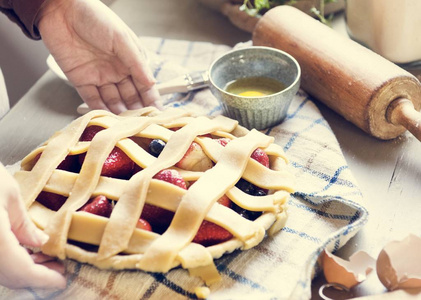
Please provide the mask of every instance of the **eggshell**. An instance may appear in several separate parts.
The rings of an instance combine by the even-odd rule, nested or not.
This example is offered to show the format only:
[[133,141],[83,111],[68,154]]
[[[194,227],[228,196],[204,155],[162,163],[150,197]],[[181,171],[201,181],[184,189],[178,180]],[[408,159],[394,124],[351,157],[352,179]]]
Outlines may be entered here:
[[323,258],[323,269],[325,277],[327,282],[332,283],[340,284],[349,289],[365,280],[367,275],[374,269],[375,263],[375,259],[363,251],[359,251],[355,253],[350,257],[348,261],[334,255],[325,250]]
[[378,278],[388,290],[393,290],[401,288],[421,288],[421,238],[412,234],[401,241],[393,241],[389,243],[383,248],[378,257],[376,266]]

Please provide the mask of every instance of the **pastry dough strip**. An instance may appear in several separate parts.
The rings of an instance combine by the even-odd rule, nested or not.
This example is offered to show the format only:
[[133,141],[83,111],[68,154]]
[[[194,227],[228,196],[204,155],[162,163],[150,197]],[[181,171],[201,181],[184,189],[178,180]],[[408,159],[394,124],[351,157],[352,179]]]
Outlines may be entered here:
[[[284,170],[277,170],[277,171],[267,168],[252,158],[248,158],[248,163],[244,173],[242,177],[248,181],[259,186],[259,187],[269,189],[284,189],[290,192],[294,190],[295,181],[293,176],[285,167]],[[214,140],[207,138],[202,138],[197,142],[202,145],[202,147],[208,156],[214,161],[218,161],[224,147]],[[228,146],[231,142],[227,144]]]
[[[253,246],[263,238],[264,230],[268,228],[276,217],[273,213],[264,215],[254,222],[241,218],[240,224],[244,221],[261,226],[257,231],[254,237],[247,239],[250,234],[247,232],[237,234],[240,239],[233,238],[231,241],[205,248],[204,247],[193,243],[186,247],[180,250],[170,264],[171,268],[177,265],[181,262],[185,268],[193,268],[192,275],[201,275],[209,283],[217,278],[216,273],[216,269],[212,263],[212,257],[216,258],[220,256],[224,253],[227,246],[231,249],[237,248],[241,245],[245,248]],[[89,262],[99,267],[127,268],[140,267],[136,262],[145,258],[142,254],[117,256],[104,259],[97,256],[99,254],[86,251],[73,245],[66,245],[65,250],[68,256],[79,260]],[[275,194],[261,197],[255,197],[245,194],[234,187],[226,192],[234,202],[247,209],[252,210],[257,201],[252,200],[261,200],[262,210],[269,211],[279,211],[277,224],[281,224],[285,217],[285,212],[282,210],[286,200],[283,195],[289,194],[283,191],[277,191]],[[154,164],[156,159],[145,151],[139,151],[139,146],[131,140],[126,138],[122,138],[114,145],[121,149],[136,163],[144,168]],[[233,225],[236,221],[231,221],[223,224],[224,219],[232,219],[225,214],[227,210],[229,215],[233,211],[219,204],[213,204],[216,200],[213,201],[205,218],[217,224],[220,223],[223,227],[234,228],[240,227],[240,231],[244,224],[240,225]],[[147,233],[138,229],[134,229],[133,234],[130,238],[127,249],[129,253],[133,248],[136,251],[148,249],[150,245],[159,235],[152,233]],[[110,194],[122,193],[121,188],[118,192],[116,187],[122,185],[127,186],[127,181],[103,177],[100,177],[98,184],[95,189],[94,193],[103,193],[109,190]],[[173,132],[155,124],[151,124],[140,133],[133,135],[148,138],[160,138],[164,140],[170,140]],[[74,219],[75,223],[72,223],[69,238],[73,233],[81,230],[72,228],[72,226],[79,226],[78,219],[87,217],[100,218],[106,222],[101,221],[104,227],[109,220],[108,219],[92,215],[88,217],[86,213],[80,212],[76,213],[72,211],[71,215],[77,215]],[[196,118],[185,117],[170,121],[162,125],[169,128],[174,127],[183,127],[193,122]],[[226,131],[232,132],[233,134],[244,135],[247,131],[235,125],[232,129],[215,129],[211,132],[217,136],[220,133],[224,136],[233,138]],[[286,161],[281,148],[277,149],[273,148],[271,143],[270,147],[261,146],[270,156],[271,161],[277,161],[282,157]],[[54,191],[55,187],[53,182],[68,172],[56,170],[51,178],[52,181],[48,183],[45,189]],[[81,142],[71,148],[71,152],[78,154],[84,152],[90,144],[89,142]],[[193,172],[180,170],[182,175],[190,180],[195,180],[206,174],[199,172]],[[144,110],[140,114],[151,115],[161,115],[167,112],[161,113],[154,109]],[[105,120],[109,119],[112,124],[112,118],[105,117],[92,120],[89,124],[99,124]],[[39,207],[43,211],[48,211],[53,214],[55,213],[35,202],[33,208]],[[207,139],[193,136],[194,140],[199,141]],[[71,180],[65,184],[67,187],[75,185],[70,183]],[[164,204],[178,205],[178,201]],[[128,115],[137,115],[140,113],[129,112]],[[58,187],[59,191],[65,189],[64,187]],[[56,172],[61,173],[59,176],[55,176]],[[235,212],[234,220],[238,216]],[[151,203],[155,201],[152,196]],[[156,199],[158,207],[160,202]],[[261,166],[257,163],[257,169]],[[153,188],[153,184],[147,188]],[[177,187],[171,187],[175,189],[180,189]],[[27,157],[28,161],[33,160]],[[219,117],[219,119],[224,119],[224,117]],[[33,153],[33,158],[37,155]],[[186,193],[183,189],[181,193]],[[104,229],[96,228],[100,231]],[[26,174],[24,171],[20,174]],[[37,153],[41,152],[39,149]]]
[[142,210],[151,178],[159,171],[170,167],[180,161],[188,149],[192,141],[199,135],[214,131],[220,129],[230,131],[237,126],[237,122],[230,119],[225,119],[224,122],[212,120],[204,117],[199,117],[194,119],[188,124],[172,134],[170,139],[157,159],[149,166],[136,174],[129,180],[129,184],[114,208],[107,225],[98,251],[99,259],[103,259],[111,256],[123,251],[127,248],[133,230]]
[[108,112],[102,111],[93,111],[78,119],[73,122],[58,135],[51,139],[48,144],[44,149],[44,151],[30,173],[22,177],[18,175],[15,177],[19,184],[22,198],[27,208],[34,202],[38,194],[39,194],[54,170],[65,158],[68,153],[68,151],[78,140],[90,119],[99,116],[108,114]]
[[[67,241],[67,233],[70,227],[72,212],[80,207],[87,202],[99,179],[103,163],[119,139],[130,136],[141,130],[150,124],[156,122],[165,122],[172,118],[176,118],[186,114],[181,111],[172,110],[167,113],[153,118],[145,117],[129,117],[109,128],[101,131],[96,134],[92,141],[79,174],[68,199],[50,221],[45,231],[50,237],[49,241],[42,247],[43,252],[50,255],[55,255],[62,259],[65,259],[65,245]],[[81,136],[80,130],[60,135],[75,140]],[[117,119],[122,117],[115,116]]]
[[[245,241],[248,237],[248,231],[251,225],[249,221],[243,218],[230,209],[222,205],[215,203],[206,216],[205,219],[218,225],[226,229],[241,240]],[[152,180],[148,193],[147,203],[175,212],[179,204],[186,191],[176,186],[166,182],[158,180]],[[279,209],[279,203],[283,204],[288,194],[287,192],[280,191],[274,194],[265,196],[258,197],[245,194],[234,186],[227,194],[232,196],[234,202],[238,203],[242,207],[251,210],[270,211],[277,212]],[[45,190],[60,194],[67,195],[71,189],[76,179],[76,174],[60,170],[56,170],[47,185]],[[100,195],[111,195],[110,199],[118,199],[122,190],[124,190],[126,185],[126,181],[104,177],[101,177],[97,189],[93,192],[93,196]],[[94,245],[100,245],[96,238],[91,241],[85,237],[85,232],[77,233],[74,237],[76,241],[90,243]],[[46,225],[43,219],[48,220],[52,213],[48,213],[44,216],[38,216],[34,220],[40,228],[44,229]],[[229,192],[234,189],[233,193]]]
[[187,191],[175,214],[170,227],[155,241],[142,258],[139,263],[139,267],[145,270],[152,271],[166,272],[170,269],[173,262],[179,251],[187,245],[194,237],[201,223],[213,204],[230,188],[240,179],[247,163],[247,159],[257,147],[265,147],[274,139],[253,130],[245,137],[234,140],[226,146],[217,164],[211,169],[205,172],[201,178]]

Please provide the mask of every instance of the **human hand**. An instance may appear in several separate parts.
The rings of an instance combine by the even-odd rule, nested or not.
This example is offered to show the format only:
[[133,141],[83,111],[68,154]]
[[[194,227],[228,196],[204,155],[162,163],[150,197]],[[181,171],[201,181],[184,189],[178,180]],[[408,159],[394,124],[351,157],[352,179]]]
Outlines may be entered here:
[[40,247],[48,240],[48,236],[34,225],[32,221],[30,220],[20,197],[18,185],[14,179],[0,163],[0,268],[0,284],[10,288],[36,287],[41,288],[64,288],[66,285],[66,281],[62,274],[64,273],[64,266],[50,257],[40,253],[33,254],[19,244],[21,243],[27,246]]
[[92,109],[107,109],[117,114],[128,109],[135,109],[151,105],[157,106],[156,102],[159,98],[159,94],[154,85],[155,80],[149,68],[144,50],[134,32],[116,15],[99,0],[47,0],[42,6],[37,18],[38,29],[45,44],[69,80],[73,84],[84,101]]

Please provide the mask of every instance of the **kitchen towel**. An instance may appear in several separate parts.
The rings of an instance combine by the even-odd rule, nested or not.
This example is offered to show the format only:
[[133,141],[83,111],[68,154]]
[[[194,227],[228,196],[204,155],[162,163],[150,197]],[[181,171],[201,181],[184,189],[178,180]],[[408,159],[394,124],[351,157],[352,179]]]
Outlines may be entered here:
[[[222,276],[222,281],[211,286],[209,299],[309,299],[311,295],[311,281],[314,275],[319,269],[317,262],[319,255],[325,248],[334,252],[342,246],[361,229],[368,219],[368,213],[362,203],[363,197],[345,160],[333,132],[309,96],[300,89],[290,107],[285,121],[281,124],[262,131],[274,137],[277,144],[281,145],[290,161],[290,167],[297,179],[296,191],[290,198],[288,211],[289,217],[285,227],[278,233],[265,239],[261,244],[247,251],[236,251],[215,261],[217,268]],[[0,298],[17,299],[195,299],[194,287],[203,285],[198,278],[189,276],[187,271],[179,268],[166,273],[148,273],[134,270],[124,271],[100,270],[89,265],[66,260],[68,286],[65,290],[57,291],[33,289],[9,290],[4,288],[0,289]],[[205,71],[215,59],[231,49],[230,47],[203,42],[180,41],[149,37],[142,37],[141,42],[150,50],[149,59],[157,80],[163,82],[185,73],[200,70]],[[177,107],[193,111],[198,114],[213,116],[223,113],[222,108],[208,89],[183,94],[179,93],[162,96],[161,100],[164,107]],[[236,47],[250,46],[246,43]]]

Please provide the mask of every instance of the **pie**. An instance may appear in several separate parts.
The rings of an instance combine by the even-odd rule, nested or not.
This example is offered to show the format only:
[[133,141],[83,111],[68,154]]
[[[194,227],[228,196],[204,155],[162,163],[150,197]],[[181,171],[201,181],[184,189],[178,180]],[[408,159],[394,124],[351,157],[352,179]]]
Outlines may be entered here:
[[237,249],[245,250],[258,245],[266,235],[278,232],[285,224],[287,217],[286,205],[294,184],[294,178],[288,170],[287,160],[281,147],[275,144],[273,138],[255,130],[250,131],[238,125],[237,121],[221,116],[214,117],[194,116],[185,110],[173,109],[162,111],[150,107],[115,115],[106,111],[96,110],[78,118],[24,158],[15,177],[19,183],[25,203],[34,222],[51,237],[41,250],[45,253],[63,259],[68,258],[108,269],[138,269],[154,272],[166,272],[173,268],[180,266],[201,277],[208,285],[220,279],[213,260]]

